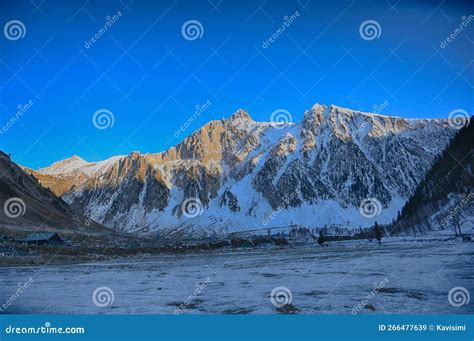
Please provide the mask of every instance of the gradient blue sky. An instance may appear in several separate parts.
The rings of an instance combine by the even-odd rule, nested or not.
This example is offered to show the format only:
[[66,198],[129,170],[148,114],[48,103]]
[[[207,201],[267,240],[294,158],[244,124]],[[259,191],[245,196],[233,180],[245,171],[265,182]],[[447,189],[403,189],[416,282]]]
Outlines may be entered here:
[[[462,23],[462,16],[474,15],[474,5],[469,1],[399,1],[277,1],[146,1],[142,0],[102,1],[0,1],[0,20],[2,28],[9,20],[20,20],[26,25],[26,36],[13,42],[0,35],[0,127],[15,115],[17,106],[32,100],[35,105],[0,137],[0,149],[10,153],[19,164],[37,168],[76,154],[91,162],[134,151],[155,152],[165,150],[208,121],[230,116],[238,108],[246,108],[255,120],[268,121],[273,110],[285,108],[297,122],[314,103],[333,104],[364,111],[373,111],[373,107],[387,101],[391,104],[382,113],[410,118],[446,117],[454,109],[461,108],[472,113],[474,108],[474,20],[443,50],[439,45]],[[93,112],[103,108],[111,109],[115,118],[114,126],[105,130],[96,129],[92,123]],[[200,21],[204,27],[203,38],[191,41],[182,38],[181,27],[184,22],[192,19]],[[124,15],[88,50],[83,46],[104,24],[107,16],[121,11]],[[366,41],[359,34],[359,25],[366,20],[376,20],[383,29],[378,39]],[[181,137],[175,139],[174,132],[193,114],[196,104],[213,103]],[[261,46],[282,24],[285,16],[299,11],[300,15],[267,49]]]

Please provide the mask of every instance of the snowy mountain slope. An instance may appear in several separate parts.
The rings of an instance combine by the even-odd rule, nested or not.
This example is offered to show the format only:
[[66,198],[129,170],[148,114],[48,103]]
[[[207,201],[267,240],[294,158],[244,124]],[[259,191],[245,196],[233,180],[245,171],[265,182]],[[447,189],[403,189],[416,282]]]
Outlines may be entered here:
[[425,232],[431,230],[446,230],[454,234],[471,233],[474,226],[474,143],[474,125],[471,118],[471,123],[461,127],[444,151],[438,155],[433,165],[404,206],[396,222],[389,227],[396,233],[412,233]]
[[[447,120],[433,119],[410,120],[354,111],[334,106],[316,105],[306,112],[301,122],[280,124],[253,121],[246,111],[240,110],[229,118],[210,122],[177,145],[164,152],[155,154],[141,154],[137,152],[96,163],[86,163],[78,158],[68,159],[36,172],[40,181],[58,194],[73,207],[96,221],[123,231],[146,233],[225,233],[239,230],[286,226],[297,224],[313,227],[321,227],[326,224],[341,224],[351,228],[371,225],[374,221],[387,222],[393,219],[430,167],[436,155],[441,152],[454,133]],[[360,213],[361,202],[364,210]],[[368,198],[369,206],[364,206]]]
[[99,176],[108,171],[108,170],[115,162],[124,158],[123,156],[116,156],[100,162],[95,162],[89,163],[76,156],[71,157],[54,163],[48,167],[40,169],[36,171],[27,167],[20,167],[26,172],[35,176],[43,186],[51,190],[56,195],[60,197],[78,187],[81,187],[88,179]]
[[65,160],[58,161],[54,163],[50,166],[45,168],[39,169],[38,172],[47,175],[60,175],[65,173],[69,173],[73,172],[77,170],[81,170],[82,167],[87,165],[87,162],[78,156],[75,155]]

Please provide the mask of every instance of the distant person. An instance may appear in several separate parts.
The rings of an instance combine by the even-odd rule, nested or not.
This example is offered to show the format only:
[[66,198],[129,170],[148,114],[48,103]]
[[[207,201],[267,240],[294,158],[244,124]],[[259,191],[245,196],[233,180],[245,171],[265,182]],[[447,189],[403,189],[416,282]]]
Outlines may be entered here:
[[317,241],[320,246],[324,246],[323,245],[325,242],[325,237],[322,231],[319,231],[319,236]]
[[375,222],[374,227],[374,231],[375,237],[377,240],[379,244],[381,244],[382,234],[382,230],[378,224],[379,223]]

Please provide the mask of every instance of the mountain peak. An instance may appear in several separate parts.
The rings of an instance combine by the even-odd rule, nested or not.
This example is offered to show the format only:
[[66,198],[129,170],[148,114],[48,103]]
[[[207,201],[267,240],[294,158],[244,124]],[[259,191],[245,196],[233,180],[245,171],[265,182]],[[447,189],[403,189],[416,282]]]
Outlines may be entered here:
[[308,110],[304,113],[303,124],[306,128],[313,126],[315,124],[320,124],[324,121],[324,117],[326,116],[329,111],[328,106],[317,103],[309,110]]
[[88,161],[86,161],[77,155],[72,155],[72,156],[68,158],[63,160],[64,161],[75,162],[79,161],[77,162],[82,162],[86,163]]
[[320,109],[324,110],[328,108],[328,106],[323,104],[317,103],[315,103],[312,107],[311,109],[314,110],[322,110]]
[[40,172],[47,174],[59,174],[67,172],[73,171],[89,163],[80,157],[76,155],[70,157],[56,162],[47,167],[37,170]]
[[[7,226],[6,233],[18,233],[15,226],[33,226],[41,228],[39,229],[50,228],[63,230],[71,228],[70,232],[74,232],[79,231],[74,227],[84,226],[84,219],[79,220],[80,215],[76,215],[68,205],[62,200],[58,198],[48,189],[40,185],[38,177],[41,178],[41,175],[36,174],[30,169],[26,169],[20,166],[10,159],[7,154],[0,151],[0,177],[2,188],[0,195],[2,201],[10,198],[14,199],[13,204],[9,206],[5,205],[5,214],[0,217],[0,225]],[[59,181],[53,181],[54,185]],[[8,215],[9,211],[12,215]],[[16,220],[15,224],[12,220]]]
[[235,122],[238,121],[253,121],[253,120],[246,110],[240,109],[238,109],[229,119],[229,121]]

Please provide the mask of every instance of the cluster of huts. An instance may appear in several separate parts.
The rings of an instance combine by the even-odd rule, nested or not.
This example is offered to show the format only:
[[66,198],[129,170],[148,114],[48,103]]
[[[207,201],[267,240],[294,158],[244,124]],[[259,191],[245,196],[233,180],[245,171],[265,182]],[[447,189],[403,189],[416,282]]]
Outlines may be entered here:
[[26,256],[30,253],[21,252],[15,249],[13,245],[17,244],[30,245],[65,245],[70,246],[72,242],[67,241],[60,237],[57,233],[51,232],[43,232],[39,233],[34,233],[24,237],[16,238],[11,238],[7,236],[0,236],[0,257],[11,257]]
[[11,242],[16,243],[28,245],[64,245],[70,242],[61,238],[57,233],[51,232],[44,232],[40,233],[34,233],[29,235],[25,237],[15,238],[10,238],[7,236],[0,236],[0,242],[7,243]]

